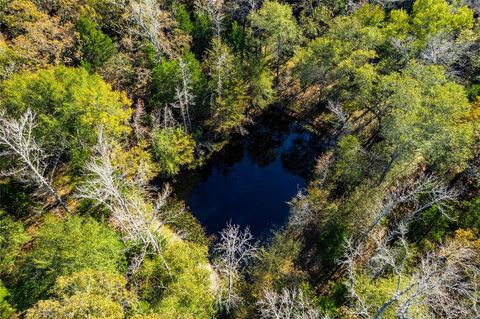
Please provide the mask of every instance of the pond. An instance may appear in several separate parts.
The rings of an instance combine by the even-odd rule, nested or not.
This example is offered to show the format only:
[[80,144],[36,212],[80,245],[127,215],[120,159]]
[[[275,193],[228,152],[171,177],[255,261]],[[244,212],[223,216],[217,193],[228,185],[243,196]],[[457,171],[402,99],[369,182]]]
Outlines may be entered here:
[[270,230],[283,225],[288,217],[289,209],[288,202],[304,187],[315,162],[315,157],[321,145],[316,138],[298,125],[287,120],[270,115],[265,117],[249,129],[249,134],[240,138],[229,145],[219,154],[212,159],[210,164],[202,170],[195,172],[189,177],[187,182],[182,182],[183,195],[190,209],[205,228],[208,234],[215,234],[225,227],[228,221],[243,226],[249,226],[252,233],[257,237],[267,236]]

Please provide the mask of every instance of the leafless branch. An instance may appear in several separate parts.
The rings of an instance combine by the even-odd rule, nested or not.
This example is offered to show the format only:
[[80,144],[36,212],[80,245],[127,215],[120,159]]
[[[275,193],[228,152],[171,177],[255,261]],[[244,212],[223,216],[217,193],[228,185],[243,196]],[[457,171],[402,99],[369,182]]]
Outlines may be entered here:
[[327,109],[335,115],[337,121],[336,125],[337,129],[338,132],[342,132],[349,129],[350,124],[348,121],[349,118],[341,106],[340,102],[337,99],[336,101],[328,100],[327,107]]
[[25,182],[30,182],[38,186],[46,189],[55,199],[68,214],[69,212],[68,208],[46,177],[45,178],[48,165],[47,160],[50,156],[46,154],[42,148],[36,141],[33,135],[33,131],[36,125],[35,119],[37,115],[28,109],[18,120],[7,116],[3,111],[0,111],[0,146],[4,147],[0,152],[0,157],[7,157],[10,161],[15,161],[15,165],[11,168],[1,172],[0,174],[6,176],[13,176]]
[[190,131],[191,130],[190,107],[195,104],[195,97],[192,91],[192,82],[188,72],[187,65],[182,59],[179,63],[181,74],[181,84],[176,87],[175,100],[172,104],[173,107],[179,109],[181,114],[185,130]]
[[221,289],[219,293],[217,302],[226,312],[230,312],[240,304],[241,299],[235,288],[235,284],[239,278],[242,270],[257,253],[257,248],[253,241],[253,237],[248,227],[242,232],[239,225],[233,225],[229,222],[226,228],[220,232],[220,237],[219,242],[214,246],[214,251],[217,255],[215,267],[219,273],[226,281],[227,286],[226,289]]
[[174,45],[172,42],[172,28],[175,26],[175,22],[168,12],[161,9],[159,2],[156,0],[133,0],[130,4],[131,15],[136,25],[140,26],[140,36],[147,38],[151,42],[159,56],[164,54],[169,58],[175,57]]
[[[478,282],[480,271],[480,267],[478,263],[478,251],[473,247],[456,241],[452,241],[432,252],[427,253],[421,256],[417,268],[411,273],[407,270],[406,262],[412,255],[406,240],[407,229],[405,224],[401,224],[386,236],[372,239],[373,251],[370,257],[365,244],[355,245],[352,241],[348,241],[346,257],[344,263],[347,269],[349,290],[353,301],[354,312],[358,317],[379,319],[383,317],[387,311],[393,311],[399,319],[415,318],[416,308],[420,306],[424,307],[430,317],[449,318],[478,318]],[[365,274],[368,280],[373,283],[380,277],[394,276],[396,283],[385,301],[378,303],[365,299],[357,283],[360,274],[365,281]],[[395,245],[391,244],[393,237],[399,238]]]
[[219,37],[222,31],[222,27],[224,16],[224,0],[197,0],[195,3],[197,7],[207,12],[214,25],[214,35]]
[[297,234],[302,234],[305,229],[314,224],[316,216],[314,205],[309,199],[303,191],[298,191],[296,196],[292,201],[288,203],[290,207],[290,212],[288,222],[288,228],[295,232]]
[[[320,314],[309,299],[305,296],[302,290],[284,288],[280,293],[269,289],[264,290],[263,299],[258,302],[257,305],[262,319],[320,319]],[[326,319],[326,316],[321,318]]]
[[[98,204],[106,208],[111,212],[114,223],[118,225],[123,234],[123,241],[141,244],[143,249],[147,251],[152,251],[162,257],[162,246],[158,229],[163,225],[159,219],[156,211],[151,209],[152,204],[147,202],[145,189],[140,188],[145,184],[142,182],[129,182],[124,179],[121,173],[113,166],[111,158],[111,151],[108,143],[104,139],[100,130],[96,151],[98,155],[93,161],[88,164],[87,169],[89,173],[89,178],[78,189],[78,197],[92,200]],[[158,210],[164,205],[166,196],[170,190],[166,189],[163,194],[159,196],[153,207]],[[165,265],[168,271],[168,266],[165,261]]]
[[412,182],[408,181],[397,184],[392,190],[388,192],[383,201],[377,205],[377,211],[374,219],[366,233],[367,235],[379,224],[382,219],[391,214],[394,209],[400,205],[409,203],[413,205],[412,210],[404,217],[411,220],[417,217],[419,213],[433,206],[437,206],[445,217],[450,218],[447,211],[450,207],[450,203],[455,200],[460,195],[458,190],[447,186],[439,179],[433,175],[423,175]]

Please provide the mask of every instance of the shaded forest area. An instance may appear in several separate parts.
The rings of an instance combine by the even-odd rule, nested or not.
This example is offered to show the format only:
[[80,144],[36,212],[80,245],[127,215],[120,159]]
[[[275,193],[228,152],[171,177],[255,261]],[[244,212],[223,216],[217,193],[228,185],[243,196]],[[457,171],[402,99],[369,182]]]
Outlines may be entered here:
[[[0,318],[102,318],[171,319],[243,318],[280,319],[478,318],[480,314],[480,125],[480,1],[474,0],[7,0],[0,1]],[[326,139],[325,150],[317,150],[306,187],[291,199],[289,220],[266,240],[258,241],[248,229],[230,223],[216,235],[209,237],[183,200],[176,196],[171,182],[193,170],[200,169],[228,145],[246,136],[258,119],[273,114],[299,124],[314,137]]]

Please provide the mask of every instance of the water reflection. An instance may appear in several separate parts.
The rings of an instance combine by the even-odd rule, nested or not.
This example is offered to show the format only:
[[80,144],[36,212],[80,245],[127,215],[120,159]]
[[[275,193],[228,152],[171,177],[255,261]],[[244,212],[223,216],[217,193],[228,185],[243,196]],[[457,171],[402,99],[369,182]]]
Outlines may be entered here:
[[272,227],[281,226],[288,215],[289,208],[287,203],[296,193],[299,189],[303,188],[314,163],[315,154],[319,151],[318,142],[310,134],[287,122],[268,119],[258,124],[250,130],[250,134],[229,146],[218,156],[213,160],[210,166],[201,171],[196,172],[189,184],[181,187],[189,190],[185,197],[190,208],[200,221],[206,228],[208,233],[215,233],[222,229],[228,220],[243,226],[249,225],[253,233],[258,236],[267,234]]

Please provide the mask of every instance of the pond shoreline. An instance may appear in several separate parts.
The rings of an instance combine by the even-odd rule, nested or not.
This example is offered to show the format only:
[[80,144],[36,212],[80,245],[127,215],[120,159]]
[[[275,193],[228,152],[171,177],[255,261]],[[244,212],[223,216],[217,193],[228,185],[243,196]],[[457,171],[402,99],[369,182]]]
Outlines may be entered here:
[[280,112],[268,111],[258,117],[254,125],[250,126],[248,134],[236,137],[220,151],[214,154],[201,168],[183,172],[175,179],[174,186],[175,195],[186,203],[190,210],[210,235],[217,233],[230,220],[244,226],[249,225],[257,236],[267,236],[272,228],[282,227],[288,215],[289,209],[287,203],[308,183],[316,157],[324,148],[324,144],[319,137],[306,130],[297,119]]

